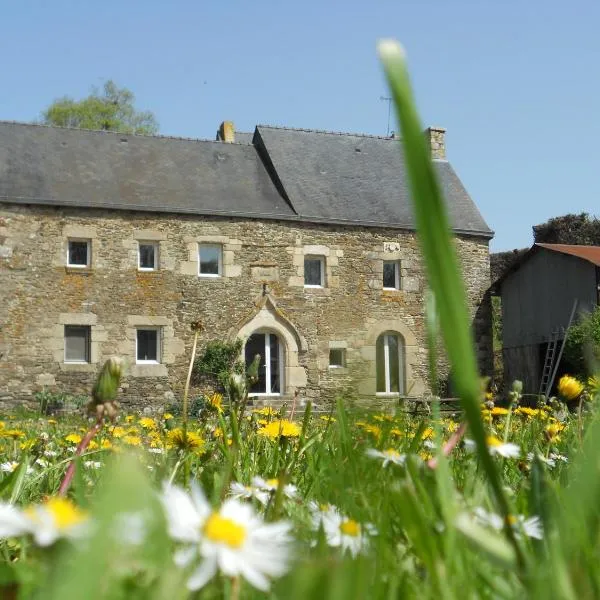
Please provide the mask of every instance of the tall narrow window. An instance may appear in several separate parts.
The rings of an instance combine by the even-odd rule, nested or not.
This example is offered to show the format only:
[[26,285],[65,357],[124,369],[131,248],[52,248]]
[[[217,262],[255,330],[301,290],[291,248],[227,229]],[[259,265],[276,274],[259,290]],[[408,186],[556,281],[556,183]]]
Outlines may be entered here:
[[86,363],[90,363],[90,350],[91,326],[69,325],[65,325],[64,334],[65,362]]
[[383,261],[383,288],[389,290],[400,290],[400,261]]
[[247,368],[250,365],[257,355],[260,355],[260,361],[258,373],[258,380],[250,387],[250,394],[279,395],[282,389],[283,357],[283,349],[279,339],[276,334],[259,332],[250,336],[246,342],[245,351],[245,360]]
[[325,287],[325,261],[323,256],[305,256],[304,261],[304,287]]
[[158,242],[142,242],[141,240],[138,244],[138,269],[144,271],[150,271],[158,269]]
[[209,244],[200,244],[199,249],[199,275],[203,277],[218,277],[222,276],[222,246]]
[[81,268],[89,267],[91,263],[90,240],[82,240],[70,239],[68,241],[67,262],[67,266]]
[[404,343],[402,338],[397,334],[393,332],[385,332],[378,337],[376,344],[376,389],[377,393],[388,394],[405,394],[405,368]]
[[141,364],[153,364],[160,363],[160,332],[159,328],[139,328],[136,332],[136,363]]

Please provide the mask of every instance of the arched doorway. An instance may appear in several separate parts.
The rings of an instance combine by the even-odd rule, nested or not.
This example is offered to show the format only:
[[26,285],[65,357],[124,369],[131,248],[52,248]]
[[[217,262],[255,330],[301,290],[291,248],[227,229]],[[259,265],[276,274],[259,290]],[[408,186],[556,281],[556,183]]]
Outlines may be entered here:
[[270,331],[260,330],[251,334],[247,340],[244,351],[246,366],[251,364],[256,355],[261,355],[257,382],[253,384],[249,391],[249,395],[280,395],[284,389],[285,356],[284,351],[284,344],[277,334]]
[[392,331],[386,331],[379,335],[376,341],[376,392],[379,394],[398,394],[402,395],[406,393],[406,358],[404,338],[399,333]]

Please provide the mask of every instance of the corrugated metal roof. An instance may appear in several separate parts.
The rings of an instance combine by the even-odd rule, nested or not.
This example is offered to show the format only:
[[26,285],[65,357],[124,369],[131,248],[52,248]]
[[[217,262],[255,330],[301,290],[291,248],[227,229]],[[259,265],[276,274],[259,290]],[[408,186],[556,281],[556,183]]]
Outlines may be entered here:
[[597,266],[600,266],[600,246],[579,245],[553,244],[539,243],[535,245],[543,248],[577,257],[587,261]]

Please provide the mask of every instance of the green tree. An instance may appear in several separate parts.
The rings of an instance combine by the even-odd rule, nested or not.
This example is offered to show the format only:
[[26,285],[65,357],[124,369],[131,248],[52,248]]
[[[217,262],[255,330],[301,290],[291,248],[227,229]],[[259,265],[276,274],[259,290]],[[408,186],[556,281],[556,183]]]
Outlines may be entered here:
[[570,329],[565,346],[564,355],[565,362],[572,373],[584,377],[596,373],[600,362],[600,307],[597,307],[593,312],[585,316],[574,326]]
[[81,100],[75,100],[69,97],[65,97],[55,100],[42,114],[43,123],[49,125],[97,130],[115,131],[127,133],[154,134],[158,132],[158,124],[153,113],[146,111],[139,111],[134,106],[134,94],[126,88],[120,88],[110,79],[104,85],[102,90],[93,87],[89,96]]

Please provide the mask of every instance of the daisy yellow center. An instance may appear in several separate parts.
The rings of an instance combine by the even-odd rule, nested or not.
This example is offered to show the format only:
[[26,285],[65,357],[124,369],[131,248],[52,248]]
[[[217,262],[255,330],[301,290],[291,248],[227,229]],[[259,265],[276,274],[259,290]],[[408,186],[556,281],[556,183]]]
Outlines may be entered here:
[[355,520],[350,519],[343,521],[340,525],[340,529],[343,534],[349,536],[356,537],[360,535],[360,526]]
[[274,479],[270,479],[266,480],[267,487],[268,486],[277,488],[278,486],[278,479],[276,478],[272,478]]
[[223,517],[217,513],[213,513],[207,520],[204,526],[204,533],[207,538],[213,542],[224,544],[233,548],[238,548],[242,546],[246,538],[247,532],[244,526],[230,519]]
[[401,455],[395,450],[390,448],[384,451],[383,452],[384,455],[390,458],[397,458]]
[[510,526],[514,526],[517,522],[517,518],[513,515],[508,515],[506,518],[506,523]]
[[[51,498],[42,507],[51,515],[54,521],[54,525],[60,530],[65,529],[83,522],[86,518],[84,513],[76,506],[71,502],[63,498]],[[25,513],[35,521],[39,521],[39,517],[34,507],[26,509]]]
[[491,447],[495,447],[502,446],[503,444],[499,439],[494,436],[487,436],[486,441],[487,445]]

